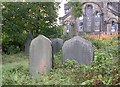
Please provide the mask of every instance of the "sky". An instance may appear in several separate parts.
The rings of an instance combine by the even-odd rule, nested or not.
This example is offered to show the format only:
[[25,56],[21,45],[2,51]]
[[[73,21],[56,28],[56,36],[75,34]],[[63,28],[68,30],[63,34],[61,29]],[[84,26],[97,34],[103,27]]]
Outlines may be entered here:
[[61,5],[60,3],[60,8],[58,12],[60,14],[57,16],[62,17],[64,16],[64,4],[68,2],[66,0],[62,0]]
[[63,17],[65,15],[64,8],[64,4],[68,2],[65,0],[61,0],[60,8],[58,12],[58,16],[57,21],[58,19],[57,23],[59,24],[59,17]]

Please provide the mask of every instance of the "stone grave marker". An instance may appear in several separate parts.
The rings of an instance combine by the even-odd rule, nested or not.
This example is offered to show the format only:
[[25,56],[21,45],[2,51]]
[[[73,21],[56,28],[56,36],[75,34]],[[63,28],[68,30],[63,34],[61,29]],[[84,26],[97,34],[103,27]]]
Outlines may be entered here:
[[77,36],[73,37],[73,38],[66,41],[65,42],[62,48],[63,60],[63,61],[68,59],[72,59],[76,60],[81,64],[89,64],[93,61],[94,55],[94,50],[91,42],[79,36]]
[[30,73],[33,74],[43,73],[49,71],[52,67],[52,46],[51,45],[52,43],[49,39],[42,35],[39,35],[39,36],[32,40],[30,47],[30,56],[29,54],[30,62]]
[[32,33],[30,32],[27,37],[25,44],[25,54],[28,55],[29,55],[29,50],[30,44],[33,38]]
[[58,38],[50,40],[52,41],[53,53],[59,52],[62,48],[63,44],[63,39]]

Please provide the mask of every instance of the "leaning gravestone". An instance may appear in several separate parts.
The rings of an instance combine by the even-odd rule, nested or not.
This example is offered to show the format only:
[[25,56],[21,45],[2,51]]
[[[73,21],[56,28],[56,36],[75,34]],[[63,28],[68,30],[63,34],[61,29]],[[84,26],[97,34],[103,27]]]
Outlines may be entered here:
[[29,50],[30,44],[33,38],[32,33],[30,32],[27,37],[25,44],[25,54],[28,55],[29,55]]
[[67,41],[66,40],[62,48],[63,57],[63,61],[68,59],[72,59],[76,60],[81,64],[90,64],[93,60],[94,55],[92,54],[94,54],[94,50],[92,46],[92,43],[90,41],[86,40],[83,38],[79,36],[76,36],[71,39]]
[[63,39],[58,38],[50,40],[52,41],[53,53],[59,52],[62,48],[63,44]]
[[50,70],[52,66],[52,49],[51,45],[52,43],[49,39],[42,35],[39,35],[39,36],[32,40],[30,47],[30,57],[29,55],[30,59],[30,73],[32,74],[36,74],[46,72]]

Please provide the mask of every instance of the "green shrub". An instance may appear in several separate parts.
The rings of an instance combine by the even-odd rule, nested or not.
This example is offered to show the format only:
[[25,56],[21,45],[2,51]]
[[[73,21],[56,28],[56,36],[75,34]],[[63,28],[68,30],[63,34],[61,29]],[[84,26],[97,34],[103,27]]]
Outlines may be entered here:
[[14,42],[8,41],[3,41],[2,44],[2,51],[7,54],[11,54],[20,53],[18,52],[22,51],[23,47],[19,44]]

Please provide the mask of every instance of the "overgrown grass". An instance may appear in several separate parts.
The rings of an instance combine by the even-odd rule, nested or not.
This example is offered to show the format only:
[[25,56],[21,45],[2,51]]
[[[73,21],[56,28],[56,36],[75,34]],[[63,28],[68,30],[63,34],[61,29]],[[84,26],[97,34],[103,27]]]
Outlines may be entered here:
[[[113,41],[111,45],[111,43],[107,41],[107,45],[105,42],[106,41],[100,42],[102,44],[100,48],[97,47],[96,43],[98,43],[97,40],[92,40],[90,39],[93,43],[95,47],[95,55],[93,63],[90,65],[84,65],[78,64],[78,62],[74,60],[67,60],[64,62],[62,62],[62,53],[60,52],[55,54],[54,57],[54,68],[50,70],[51,71],[43,74],[41,74],[36,76],[36,78],[32,77],[29,72],[29,61],[27,57],[22,53],[17,54],[13,55],[3,55],[3,76],[2,74],[3,81],[3,85],[43,85],[99,85],[103,84],[110,85],[120,85],[120,61],[118,57],[117,59],[117,44],[115,39],[111,40]],[[114,47],[114,51],[112,50]],[[104,48],[103,46],[104,44]]]
[[19,52],[21,53],[13,54],[9,55],[5,54],[2,55],[2,62],[3,64],[10,63],[15,63],[13,62],[19,63],[21,61],[28,61],[28,56],[26,56],[23,52]]

